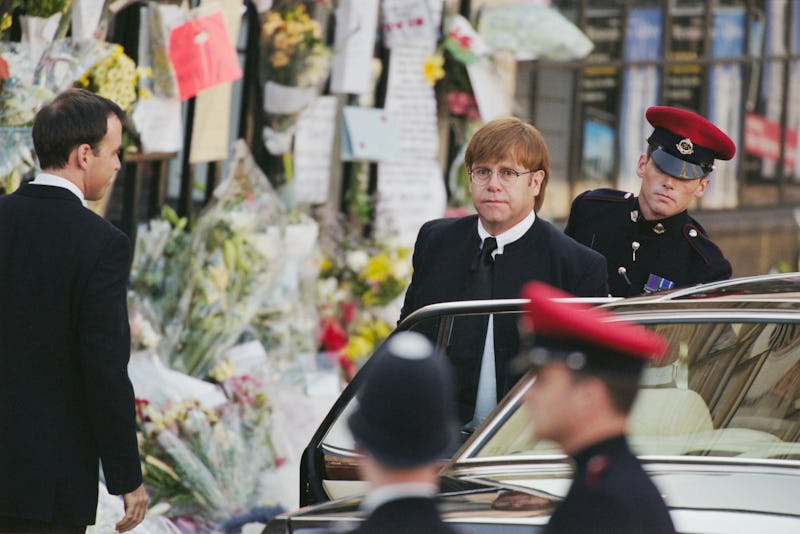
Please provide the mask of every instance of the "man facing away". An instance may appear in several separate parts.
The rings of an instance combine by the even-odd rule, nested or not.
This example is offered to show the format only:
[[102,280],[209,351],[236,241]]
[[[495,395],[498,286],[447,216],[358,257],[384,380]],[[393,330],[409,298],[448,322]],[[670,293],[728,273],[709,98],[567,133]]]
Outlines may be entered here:
[[665,106],[653,106],[646,111],[646,118],[655,129],[648,139],[648,150],[639,157],[636,173],[642,181],[639,195],[610,189],[587,191],[574,199],[565,231],[567,235],[603,254],[607,258],[609,289],[613,296],[630,296],[729,278],[732,272],[730,264],[721,251],[709,238],[703,227],[688,214],[687,208],[692,200],[703,196],[708,186],[715,159],[729,160],[735,155],[735,146],[732,140],[708,120],[693,112]]
[[[540,280],[580,296],[607,296],[607,278],[605,261],[602,255],[572,240],[536,214],[542,205],[550,171],[549,152],[544,138],[536,128],[516,118],[503,118],[488,122],[473,135],[466,150],[465,163],[470,179],[469,188],[477,214],[455,219],[440,219],[427,222],[421,227],[414,247],[412,280],[406,294],[400,319],[429,304],[462,300],[517,298],[524,284],[532,280]],[[486,416],[499,399],[514,383],[507,378],[507,361],[517,353],[519,344],[516,322],[511,317],[499,315],[486,320],[463,320],[454,325],[453,345],[446,350],[455,367],[459,416],[468,429],[474,429]]]
[[142,479],[136,436],[134,395],[127,373],[130,345],[126,290],[131,250],[127,236],[84,206],[84,201],[102,198],[115,172],[119,170],[123,111],[113,102],[81,89],[69,89],[37,112],[33,127],[34,145],[42,173],[13,193],[0,197],[0,429],[0,532],[82,532],[95,521],[100,460],[109,493],[123,495],[125,514],[115,527],[121,532],[132,529],[144,519],[148,498]]
[[433,534],[455,534],[454,530],[441,520],[434,497],[438,490],[438,473],[443,459],[454,451],[458,426],[453,407],[453,376],[449,363],[422,334],[411,332],[401,332],[389,338],[371,358],[364,382],[358,394],[358,406],[347,422],[358,448],[364,455],[359,464],[360,473],[369,485],[369,491],[361,505],[369,516],[353,533],[396,534],[414,533]]
[[568,493],[552,515],[546,530],[547,534],[566,533],[621,534],[670,534],[675,532],[668,510],[659,492],[629,448],[625,434],[629,415],[638,390],[640,376],[646,360],[663,356],[668,345],[665,339],[641,326],[625,322],[608,322],[612,314],[586,304],[556,300],[572,296],[545,284],[533,282],[523,290],[522,297],[531,299],[520,327],[530,339],[531,349],[522,352],[512,364],[520,369],[537,368],[536,380],[524,394],[534,438],[554,440],[575,462],[574,478]]

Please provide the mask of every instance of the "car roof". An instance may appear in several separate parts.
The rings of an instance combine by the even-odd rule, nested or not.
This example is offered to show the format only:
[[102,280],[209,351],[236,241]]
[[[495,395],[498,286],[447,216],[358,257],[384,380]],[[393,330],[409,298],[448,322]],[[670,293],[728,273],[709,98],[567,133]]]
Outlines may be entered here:
[[[669,310],[682,310],[686,312],[737,311],[739,315],[766,310],[792,315],[800,312],[800,272],[792,272],[736,278],[630,298],[600,297],[565,299],[597,304],[617,313],[620,317],[647,314],[675,314]],[[526,299],[490,300],[447,302],[430,305],[412,313],[400,325],[400,330],[418,321],[450,314],[518,312],[527,301]]]

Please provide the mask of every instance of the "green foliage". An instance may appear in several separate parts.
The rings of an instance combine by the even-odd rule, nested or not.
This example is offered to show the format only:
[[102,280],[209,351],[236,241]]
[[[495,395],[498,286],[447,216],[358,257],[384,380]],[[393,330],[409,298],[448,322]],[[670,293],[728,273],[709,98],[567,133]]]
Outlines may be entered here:
[[71,0],[16,0],[12,6],[19,7],[24,15],[42,17],[48,17],[58,13],[62,13],[71,5]]

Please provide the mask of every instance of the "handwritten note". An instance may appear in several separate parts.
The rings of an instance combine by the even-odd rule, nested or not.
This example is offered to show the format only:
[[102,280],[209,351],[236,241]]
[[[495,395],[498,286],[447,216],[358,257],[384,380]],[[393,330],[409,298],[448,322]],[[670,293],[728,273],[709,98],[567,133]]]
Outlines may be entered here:
[[403,162],[380,163],[378,167],[378,197],[376,219],[376,224],[379,232],[386,232],[396,236],[398,243],[410,246],[415,242],[419,229],[426,221],[441,217],[446,207],[446,194],[441,170],[436,160],[408,160]]
[[295,174],[294,183],[295,200],[300,203],[323,203],[327,201],[330,184],[331,157],[332,153],[337,111],[337,98],[333,96],[321,96],[312,105],[300,114],[298,122],[294,145]]
[[392,49],[396,46],[412,44],[423,42],[435,42],[439,26],[435,26],[429,0],[382,0],[382,12],[383,16],[382,27],[385,47]]
[[132,114],[132,118],[140,135],[144,153],[165,152],[179,152],[183,147],[183,132],[184,128],[182,120],[181,103],[177,98],[167,98],[155,96],[148,99],[142,99],[137,102]]
[[400,147],[404,156],[436,158],[438,154],[439,144],[436,101],[433,87],[424,80],[423,73],[424,56],[432,51],[432,46],[401,46],[392,50],[390,64],[385,109],[392,112],[397,117]]

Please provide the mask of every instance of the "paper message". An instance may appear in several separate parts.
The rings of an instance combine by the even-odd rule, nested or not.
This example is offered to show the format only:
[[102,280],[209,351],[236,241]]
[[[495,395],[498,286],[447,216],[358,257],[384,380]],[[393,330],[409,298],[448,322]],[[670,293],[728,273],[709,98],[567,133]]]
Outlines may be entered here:
[[337,22],[335,32],[335,52],[331,77],[331,93],[363,94],[371,91],[372,81],[372,70],[371,66],[373,58],[374,41],[377,30],[379,0],[343,0],[337,9]]
[[382,0],[381,4],[383,17],[382,22],[382,27],[385,47],[392,49],[399,45],[416,44],[422,42],[435,42],[439,28],[434,23],[429,0]]
[[136,103],[132,116],[133,121],[140,135],[143,153],[172,152],[177,152],[183,149],[183,134],[184,126],[182,120],[182,109],[181,102],[176,98],[169,98],[154,96],[148,99],[141,99]]
[[390,232],[396,236],[398,243],[413,246],[419,229],[425,222],[442,216],[446,206],[446,194],[441,168],[436,160],[420,161],[409,160],[402,162],[381,163],[378,167],[378,195],[376,223],[379,232],[383,231]]
[[294,191],[296,203],[326,203],[330,187],[331,161],[338,103],[335,96],[322,96],[317,99],[314,104],[300,114],[297,125],[294,146],[294,160],[295,164]]
[[432,46],[403,46],[392,49],[389,73],[385,109],[392,112],[398,123],[400,149],[404,156],[435,158],[438,156],[439,142],[436,101],[433,87],[424,80],[423,71],[425,56],[432,51]]

